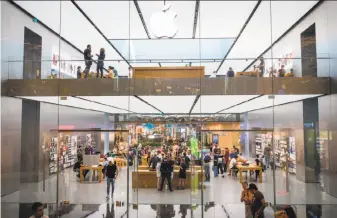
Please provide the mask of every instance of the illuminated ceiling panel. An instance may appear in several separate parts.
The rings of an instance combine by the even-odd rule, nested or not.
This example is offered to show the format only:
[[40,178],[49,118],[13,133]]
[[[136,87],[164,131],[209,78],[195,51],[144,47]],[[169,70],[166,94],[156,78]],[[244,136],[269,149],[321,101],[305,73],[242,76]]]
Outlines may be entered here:
[[[265,50],[290,27],[314,5],[318,2],[316,1],[262,1],[262,2],[249,22],[241,36],[238,40],[229,54],[227,58],[234,59],[242,59],[244,60],[226,60],[219,71],[226,72],[229,67],[233,67],[234,71],[239,72],[241,71]],[[272,29],[271,26],[271,17],[272,19]],[[249,59],[248,62],[244,59]],[[272,11],[269,10],[271,6]]]
[[265,95],[260,97],[234,107],[227,110],[222,111],[221,113],[241,113],[253,110],[260,109],[268,107],[275,106],[305,99],[319,96],[321,95],[275,95],[275,99],[269,99],[267,95]]
[[200,38],[231,37],[236,37],[240,31],[243,25],[247,19],[249,15],[255,6],[258,1],[200,1],[200,9],[198,23],[197,27],[196,36],[199,36]]
[[257,97],[257,95],[214,95],[212,96],[202,95],[199,99],[192,112],[193,113],[215,113],[220,111],[221,110],[226,109],[230,107],[251,99]]
[[159,109],[165,113],[189,113],[189,111],[196,97],[197,96],[138,96]]

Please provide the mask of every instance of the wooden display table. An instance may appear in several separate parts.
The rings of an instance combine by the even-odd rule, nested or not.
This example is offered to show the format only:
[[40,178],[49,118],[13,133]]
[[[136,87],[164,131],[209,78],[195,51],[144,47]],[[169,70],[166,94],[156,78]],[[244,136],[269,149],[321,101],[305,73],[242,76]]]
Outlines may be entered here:
[[126,159],[122,158],[116,158],[114,159],[116,162],[117,167],[122,167],[127,165],[127,163]]
[[254,164],[250,164],[249,166],[245,166],[239,165],[237,167],[239,171],[238,174],[239,172],[239,180],[241,184],[242,182],[242,172],[245,171],[252,171],[259,170],[260,172],[259,183],[262,183],[262,168],[261,166],[257,166]]
[[148,166],[147,157],[148,156],[142,156],[141,161],[142,166]]
[[[149,165],[140,165],[142,166],[138,166],[138,170],[148,170],[151,169],[147,166]],[[192,166],[197,170],[201,170],[201,166]],[[175,165],[174,168],[174,170],[179,170],[180,168],[180,166]]]
[[91,182],[92,180],[93,172],[97,171],[99,178],[99,182],[102,182],[102,174],[103,166],[93,165],[91,166],[81,166],[80,169],[80,182],[82,182],[84,178],[83,177],[83,170],[89,170],[90,172],[90,177],[89,181]]
[[249,72],[238,72],[236,73],[236,77],[244,76],[259,77],[259,71],[251,71]]
[[[132,174],[132,187],[133,189],[138,188],[157,188],[157,178],[156,171],[143,170],[139,170],[137,171],[133,171]],[[199,183],[205,179],[205,176],[204,171],[201,175],[201,171],[196,171],[195,174],[191,174],[191,170],[187,170],[186,175],[187,173],[186,183],[185,188],[191,188],[191,178],[197,180],[198,182],[196,182],[199,190],[200,188]],[[172,183],[172,187],[173,189],[177,188],[179,171],[178,170],[174,170],[174,175]]]

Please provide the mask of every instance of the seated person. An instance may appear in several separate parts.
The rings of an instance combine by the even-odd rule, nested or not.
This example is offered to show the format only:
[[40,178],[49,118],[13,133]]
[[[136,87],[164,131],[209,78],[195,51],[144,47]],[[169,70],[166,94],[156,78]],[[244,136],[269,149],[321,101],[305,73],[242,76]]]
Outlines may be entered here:
[[235,176],[237,176],[238,170],[237,166],[238,162],[237,163],[238,158],[237,154],[235,157],[231,159],[230,164],[230,171],[228,175],[232,175],[231,174],[232,169],[235,173]]
[[[73,169],[73,171],[79,173],[76,175],[79,179],[80,177],[80,173],[79,175],[80,171],[80,168],[83,164],[82,159],[80,159],[74,164]],[[89,171],[90,170],[83,170],[83,174],[84,178],[85,178],[87,174]]]

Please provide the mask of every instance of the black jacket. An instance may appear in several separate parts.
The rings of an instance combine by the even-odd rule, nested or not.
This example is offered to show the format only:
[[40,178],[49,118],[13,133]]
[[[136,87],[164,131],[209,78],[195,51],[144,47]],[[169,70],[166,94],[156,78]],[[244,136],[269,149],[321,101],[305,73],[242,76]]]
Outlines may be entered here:
[[160,169],[161,173],[171,173],[171,164],[167,159],[165,162],[164,160],[161,164],[161,165]]
[[98,65],[100,66],[104,66],[105,52],[101,51],[99,55],[98,56]]
[[88,48],[84,50],[84,60],[91,60],[92,56],[91,55],[91,50],[89,50]]

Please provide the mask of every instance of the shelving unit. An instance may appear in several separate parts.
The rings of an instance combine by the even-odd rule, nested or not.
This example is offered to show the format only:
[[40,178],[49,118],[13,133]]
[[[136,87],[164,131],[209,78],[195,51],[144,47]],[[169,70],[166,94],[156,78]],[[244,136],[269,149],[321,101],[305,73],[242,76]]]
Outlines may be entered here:
[[58,140],[57,137],[52,137],[50,138],[49,153],[49,173],[51,174],[56,173],[57,169],[57,166],[56,168],[58,154],[57,149]]
[[256,155],[259,155],[261,158],[264,154],[264,151],[265,147],[269,144],[271,144],[271,136],[268,134],[258,134],[255,139]]

